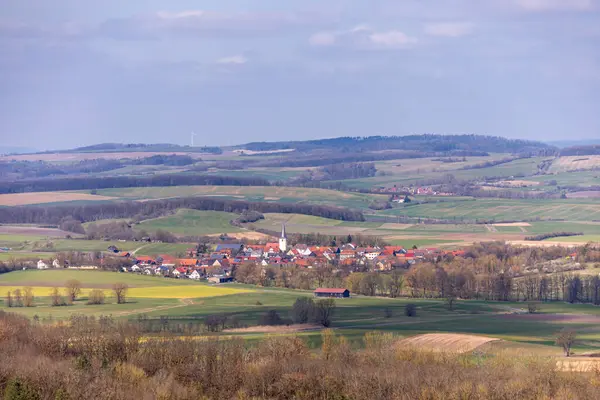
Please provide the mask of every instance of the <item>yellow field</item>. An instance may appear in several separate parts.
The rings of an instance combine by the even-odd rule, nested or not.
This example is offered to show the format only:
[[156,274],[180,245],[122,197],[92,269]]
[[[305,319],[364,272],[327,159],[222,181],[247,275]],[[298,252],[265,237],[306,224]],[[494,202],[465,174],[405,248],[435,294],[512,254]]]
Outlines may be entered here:
[[[159,298],[168,299],[201,298],[221,296],[235,294],[252,292],[252,290],[244,289],[238,289],[226,287],[203,285],[187,285],[183,286],[166,286],[150,287],[130,288],[126,297],[135,298]],[[52,287],[32,286],[34,296],[39,297],[43,297],[50,296]],[[18,289],[23,290],[24,286],[0,286],[0,296],[3,297],[9,291],[13,292]],[[83,288],[80,297],[86,297],[92,288]],[[107,297],[114,295],[110,289],[104,289],[104,292]],[[64,288],[59,287],[60,291],[64,294]]]
[[220,296],[235,294],[252,292],[252,290],[242,289],[237,289],[226,287],[202,285],[187,285],[185,286],[169,286],[132,288],[128,292],[128,296],[134,298],[200,298]]

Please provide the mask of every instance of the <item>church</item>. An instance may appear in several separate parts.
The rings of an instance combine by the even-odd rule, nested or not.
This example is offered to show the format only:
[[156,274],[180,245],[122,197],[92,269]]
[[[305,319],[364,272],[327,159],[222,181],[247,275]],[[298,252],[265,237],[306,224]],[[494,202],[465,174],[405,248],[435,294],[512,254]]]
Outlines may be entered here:
[[279,248],[281,252],[286,252],[287,250],[287,237],[285,227],[285,223],[283,223],[282,226],[281,235],[279,239]]

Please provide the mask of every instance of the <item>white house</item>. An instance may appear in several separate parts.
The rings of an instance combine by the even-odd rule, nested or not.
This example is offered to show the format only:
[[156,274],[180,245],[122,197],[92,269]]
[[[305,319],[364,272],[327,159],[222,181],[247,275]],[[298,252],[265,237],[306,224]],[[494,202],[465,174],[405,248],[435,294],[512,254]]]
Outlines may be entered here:
[[48,265],[42,260],[39,260],[37,263],[37,269],[41,269],[40,270],[44,269],[48,269]]
[[140,266],[136,264],[131,267],[131,271],[134,272],[140,272],[141,270]]
[[373,250],[371,249],[364,253],[364,256],[369,260],[374,260],[382,253],[378,250]]
[[202,278],[201,277],[200,273],[196,270],[194,270],[189,276],[190,279],[198,280]]
[[61,266],[59,261],[57,260],[59,259],[54,259],[52,264],[53,268],[62,268],[62,266]]

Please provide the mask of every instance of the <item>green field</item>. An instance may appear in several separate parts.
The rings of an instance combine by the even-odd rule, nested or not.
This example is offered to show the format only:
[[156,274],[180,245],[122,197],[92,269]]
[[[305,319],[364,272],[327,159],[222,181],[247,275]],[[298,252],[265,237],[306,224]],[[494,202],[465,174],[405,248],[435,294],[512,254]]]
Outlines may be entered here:
[[9,252],[0,252],[0,261],[23,260],[34,260],[36,261],[42,259],[46,260],[54,256],[55,253],[47,252],[30,252],[13,251]]
[[[35,315],[56,319],[67,318],[72,314],[105,315],[110,314],[117,318],[134,319],[142,313],[149,318],[168,317],[169,323],[201,323],[208,315],[223,314],[237,319],[244,325],[255,326],[262,314],[270,310],[277,310],[283,318],[289,316],[292,304],[298,297],[313,296],[310,291],[258,287],[236,284],[212,286],[187,281],[111,272],[61,270],[57,271],[19,271],[0,275],[0,291],[26,286],[36,286],[35,307],[9,309],[31,317]],[[523,303],[468,301],[458,301],[453,310],[449,310],[441,300],[410,299],[406,298],[396,299],[355,296],[349,299],[338,299],[332,327],[358,346],[365,333],[372,331],[382,331],[404,336],[433,332],[462,333],[482,335],[503,339],[528,349],[531,344],[538,345],[540,351],[554,353],[553,337],[561,328],[568,326],[579,331],[581,340],[574,350],[579,351],[600,350],[600,309],[591,305],[556,303],[543,303],[539,315],[512,314],[512,310],[523,310],[527,306]],[[126,282],[132,286],[127,304],[117,305],[112,297],[108,297],[105,305],[87,306],[84,297],[67,307],[51,307],[44,291],[51,286],[60,286],[69,278],[80,280],[84,287],[107,287],[116,281]],[[298,333],[314,345],[319,345],[320,331]],[[409,303],[417,304],[417,317],[412,318],[404,316],[404,307]],[[261,332],[245,333],[234,333],[250,340],[264,336]],[[561,318],[553,318],[554,314],[560,314]],[[39,287],[42,281],[47,288]],[[4,309],[4,299],[0,305]]]
[[134,226],[135,230],[155,231],[161,229],[175,234],[184,235],[202,235],[238,232],[242,230],[229,223],[239,215],[231,213],[212,211],[203,211],[180,209],[173,215],[144,221],[139,224]]
[[379,214],[393,216],[399,215],[418,218],[436,218],[450,220],[477,220],[516,221],[540,219],[563,219],[573,221],[588,221],[600,219],[600,207],[597,201],[591,200],[516,200],[494,199],[474,199],[470,201],[454,201],[448,200],[437,203],[414,204],[383,211]]
[[[378,199],[387,199],[387,196],[344,192],[322,189],[289,187],[227,186],[180,186],[176,187],[154,187],[107,189],[98,190],[98,195],[110,196],[123,199],[146,199],[193,196],[206,196],[253,201],[280,202],[294,202],[302,201],[317,204],[324,204],[354,208],[367,208],[372,201]],[[89,191],[82,191],[82,193],[89,193]]]
[[571,243],[586,243],[591,242],[600,243],[600,235],[584,235],[582,236],[559,237],[555,238],[549,239],[546,240],[552,242]]

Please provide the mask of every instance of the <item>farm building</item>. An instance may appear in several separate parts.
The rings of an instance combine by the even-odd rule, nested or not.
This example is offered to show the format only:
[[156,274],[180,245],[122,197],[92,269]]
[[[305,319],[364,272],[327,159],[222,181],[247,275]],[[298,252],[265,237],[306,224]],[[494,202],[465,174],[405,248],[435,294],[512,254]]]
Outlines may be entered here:
[[213,283],[222,283],[233,282],[233,277],[227,276],[215,276],[208,278],[208,282]]
[[314,296],[317,297],[329,297],[344,298],[348,298],[350,297],[350,293],[348,289],[332,288],[319,288],[314,291]]

